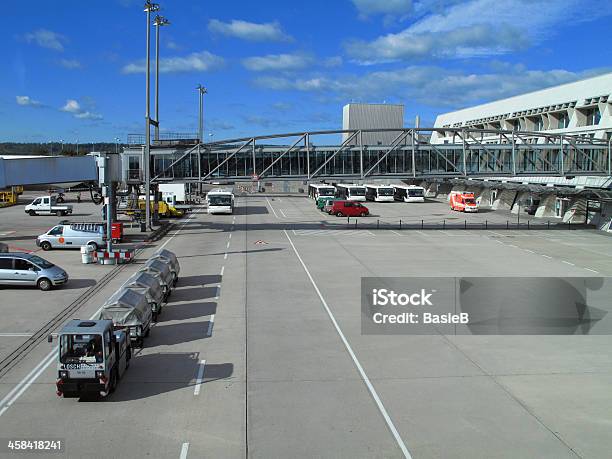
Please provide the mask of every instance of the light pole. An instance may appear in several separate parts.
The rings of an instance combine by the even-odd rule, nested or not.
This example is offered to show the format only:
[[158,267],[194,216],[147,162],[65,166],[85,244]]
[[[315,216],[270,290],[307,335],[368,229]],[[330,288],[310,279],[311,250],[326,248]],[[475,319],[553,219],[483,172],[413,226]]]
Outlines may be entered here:
[[155,120],[157,124],[155,126],[155,140],[159,140],[159,48],[160,46],[159,41],[160,27],[171,24],[167,19],[159,15],[157,15],[153,23],[156,28],[156,65],[155,88]]
[[199,124],[198,137],[201,144],[203,140],[203,97],[207,92],[206,88],[200,84],[196,88],[199,94]]
[[209,137],[211,144],[213,141],[213,139],[214,133],[209,133]]
[[62,139],[60,140],[61,144],[61,153],[63,153],[64,144],[64,140]]
[[76,154],[78,157],[79,149],[79,141],[80,140],[76,139]]
[[151,23],[150,18],[151,12],[159,11],[159,5],[151,2],[147,0],[144,6],[144,12],[146,12],[146,98],[145,121],[145,147],[143,156],[145,181],[145,214],[146,226],[150,228],[151,211],[150,206],[150,126],[151,122],[150,113],[150,33]]
[[115,139],[115,148],[116,146],[115,151],[117,155],[118,152],[118,148],[119,140],[120,140],[117,136]]

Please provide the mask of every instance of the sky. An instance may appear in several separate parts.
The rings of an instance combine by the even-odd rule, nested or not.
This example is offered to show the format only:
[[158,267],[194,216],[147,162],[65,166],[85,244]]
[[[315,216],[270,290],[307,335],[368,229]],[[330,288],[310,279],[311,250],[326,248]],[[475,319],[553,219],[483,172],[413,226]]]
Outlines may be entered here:
[[[599,0],[365,0],[256,1],[161,0],[159,13],[171,22],[160,29],[160,127],[163,132],[197,133],[198,97],[196,86],[202,83],[208,91],[204,98],[206,140],[218,140],[275,133],[338,129],[342,127],[342,106],[351,102],[405,104],[405,126],[413,126],[417,114],[423,126],[432,126],[437,114],[612,71],[612,49],[608,44],[612,2]],[[4,0],[5,21],[0,32],[2,70],[0,74],[0,141],[35,142],[61,141],[72,142],[126,141],[128,134],[145,132],[145,88],[146,18],[141,0],[107,0],[103,3],[68,0],[53,2]],[[155,27],[151,28],[151,62],[154,67]]]

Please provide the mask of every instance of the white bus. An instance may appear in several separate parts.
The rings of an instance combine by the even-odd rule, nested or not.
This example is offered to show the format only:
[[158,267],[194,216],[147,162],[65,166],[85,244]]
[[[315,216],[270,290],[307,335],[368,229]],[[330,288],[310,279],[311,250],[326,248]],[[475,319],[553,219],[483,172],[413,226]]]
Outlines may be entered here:
[[336,196],[341,199],[352,201],[366,201],[366,187],[362,185],[350,184],[337,184],[336,186],[337,192]]
[[394,190],[393,186],[389,185],[382,185],[366,184],[366,199],[370,201],[383,202],[394,202]]
[[327,197],[334,198],[336,193],[336,188],[332,185],[321,183],[315,184],[310,184],[308,188],[308,196],[316,201],[320,197]]
[[208,214],[218,214],[216,213],[232,214],[234,209],[234,198],[233,189],[225,189],[217,188],[209,191],[206,196],[207,210]]
[[393,185],[394,191],[394,199],[398,201],[409,202],[425,202],[425,190],[423,187],[412,185]]

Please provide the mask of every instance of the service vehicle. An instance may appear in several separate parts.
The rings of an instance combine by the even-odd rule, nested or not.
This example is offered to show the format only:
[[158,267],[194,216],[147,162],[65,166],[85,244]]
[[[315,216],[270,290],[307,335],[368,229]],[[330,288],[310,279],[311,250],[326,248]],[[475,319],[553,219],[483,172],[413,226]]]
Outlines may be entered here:
[[170,294],[173,287],[173,276],[170,270],[169,265],[159,260],[149,260],[137,270],[140,272],[147,272],[156,277],[159,281],[162,286],[162,291],[163,289],[165,299],[167,299]]
[[123,328],[127,329],[128,336],[142,348],[145,337],[149,337],[152,320],[152,311],[145,295],[132,289],[126,288],[121,288],[112,295],[104,304],[95,319],[100,320],[112,320],[114,327],[118,329]]
[[[129,365],[132,354],[130,342],[125,331],[114,327],[112,320],[87,320],[73,319],[64,326],[58,334],[58,351],[56,391],[58,396],[69,397],[79,397],[85,395],[94,394],[104,397],[113,392]],[[49,343],[54,339],[49,334]]]
[[178,259],[174,253],[168,250],[164,249],[160,249],[154,253],[150,260],[156,259],[168,264],[168,265],[173,276],[173,286],[177,286],[176,285],[180,271],[180,265]]
[[217,188],[209,191],[206,196],[207,212],[209,214],[232,214],[234,209],[234,194],[232,188],[227,189]]
[[342,200],[334,201],[332,205],[329,213],[337,216],[338,217],[364,217],[369,215],[369,211],[367,207],[357,202]]
[[450,206],[451,210],[463,212],[478,212],[478,207],[474,195],[475,194],[471,192],[455,191],[451,191],[449,198]]
[[40,215],[58,215],[62,216],[72,214],[73,208],[71,205],[64,205],[66,204],[58,205],[57,197],[49,195],[51,196],[43,196],[35,198],[31,203],[25,206],[24,211],[31,216]]
[[153,321],[157,323],[158,316],[161,314],[164,300],[164,294],[160,280],[150,273],[144,272],[138,272],[133,275],[123,284],[122,288],[132,289],[140,293],[144,294],[151,308]]
[[[175,208],[175,207],[168,203],[163,201],[159,201],[155,202],[151,196],[150,205],[151,212],[155,212],[155,207],[157,204],[158,214],[159,216],[168,218],[173,217],[182,217],[184,214],[184,212]],[[143,212],[146,210],[146,203],[145,196],[140,196],[138,202],[138,209]],[[130,215],[131,211],[126,211],[125,213]]]
[[425,188],[419,186],[413,185],[393,185],[394,193],[394,198],[396,201],[407,202],[425,202]]
[[183,183],[167,183],[159,185],[159,191],[162,196],[162,200],[177,210],[185,212],[190,211],[192,207],[191,203],[188,201],[187,184]]
[[366,200],[370,201],[381,202],[394,202],[394,188],[390,185],[386,185],[366,184]]
[[87,223],[89,222],[77,223],[62,222],[53,227],[45,233],[38,236],[36,241],[36,245],[46,251],[53,249],[78,249],[82,246],[89,245],[95,250],[104,245],[106,240],[105,227],[105,223]]
[[321,197],[335,197],[336,193],[336,188],[332,185],[321,183],[314,184],[309,184],[308,189],[308,193],[309,197],[316,201]]
[[336,195],[339,199],[353,201],[366,201],[366,187],[362,185],[350,184],[337,184],[336,187],[337,191]]
[[331,201],[333,202],[333,201],[337,199],[338,198],[326,196],[320,196],[316,201],[316,205],[319,210],[324,211],[325,206]]
[[51,290],[53,287],[60,286],[68,282],[69,277],[66,271],[50,262],[32,253],[27,253],[5,252],[0,254],[0,285],[13,285],[17,286],[24,285],[37,286],[40,290],[45,291]]

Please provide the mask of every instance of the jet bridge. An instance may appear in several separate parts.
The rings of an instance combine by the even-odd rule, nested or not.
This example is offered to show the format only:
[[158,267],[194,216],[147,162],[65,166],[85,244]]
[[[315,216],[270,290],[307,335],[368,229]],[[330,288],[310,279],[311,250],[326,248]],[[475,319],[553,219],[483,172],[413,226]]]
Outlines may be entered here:
[[95,157],[90,155],[70,157],[62,156],[22,156],[2,155],[0,159],[0,189],[13,186],[55,184],[64,183],[77,183],[98,180],[98,170]]

